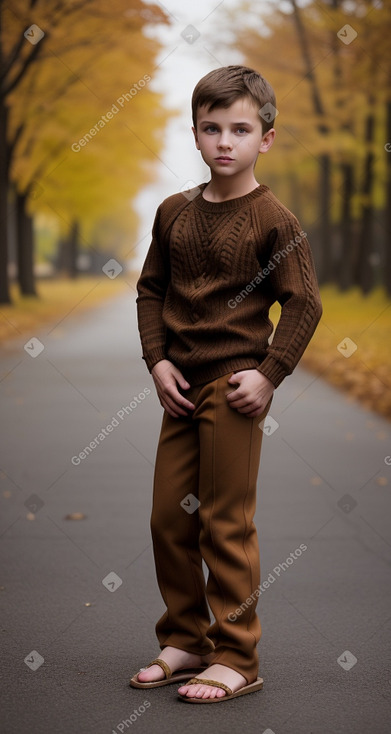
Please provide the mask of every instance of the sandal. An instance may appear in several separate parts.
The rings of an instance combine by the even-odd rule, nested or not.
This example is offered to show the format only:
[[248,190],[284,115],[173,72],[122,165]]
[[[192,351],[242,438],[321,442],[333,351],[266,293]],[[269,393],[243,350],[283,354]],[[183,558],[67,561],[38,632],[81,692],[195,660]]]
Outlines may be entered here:
[[[180,669],[172,673],[170,668],[164,660],[157,658],[144,668],[142,668],[130,680],[129,685],[136,688],[151,688],[160,687],[169,684],[188,680],[189,676],[199,673],[206,669],[209,666],[206,664],[198,668],[186,669]],[[138,680],[138,673],[145,670],[155,664],[159,665],[163,670],[165,674],[165,678],[161,680],[144,682]]]
[[213,680],[205,679],[195,677],[188,681],[186,685],[197,683],[209,685],[221,688],[226,691],[226,695],[221,697],[209,698],[204,699],[195,697],[189,697],[179,693],[179,699],[185,702],[194,703],[212,703],[225,701],[237,697],[260,690],[263,686],[263,679],[258,677],[254,682],[245,686],[234,692],[226,685]]

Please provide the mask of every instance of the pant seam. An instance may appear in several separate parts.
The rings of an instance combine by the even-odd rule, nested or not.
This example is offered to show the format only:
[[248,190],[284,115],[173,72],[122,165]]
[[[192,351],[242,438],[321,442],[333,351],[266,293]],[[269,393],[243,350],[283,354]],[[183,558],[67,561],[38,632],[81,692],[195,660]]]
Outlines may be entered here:
[[[192,559],[190,555],[189,551],[187,551],[187,555],[189,560],[189,563],[193,580],[193,582],[195,589],[196,589],[198,598],[202,601],[201,598],[200,590],[195,576],[193,572],[192,565]],[[201,638],[205,638],[206,636],[199,626],[195,610],[192,610],[192,616],[195,624],[199,632],[200,639]],[[200,556],[202,560],[202,556],[200,552]]]
[[[249,567],[250,583],[250,592],[249,597],[253,592],[253,571],[246,547],[246,543],[248,532],[247,517],[246,519],[245,504],[249,493],[250,481],[250,476],[252,456],[253,431],[254,427],[254,417],[251,422],[250,435],[249,451],[247,472],[247,488],[245,496],[243,502],[243,512],[244,518],[245,530],[243,538],[243,550],[246,556],[248,563]],[[254,634],[249,630],[249,619],[247,619],[247,631],[252,635],[256,645],[256,638]],[[253,491],[256,492],[256,486]]]
[[220,594],[224,601],[222,607],[218,620],[216,619],[219,630],[221,627],[221,621],[226,605],[226,596],[222,592],[221,585],[218,578],[217,568],[218,566],[218,559],[213,535],[212,526],[213,513],[215,505],[215,491],[216,493],[215,481],[216,471],[215,473],[216,450],[216,440],[217,422],[216,417],[217,401],[216,397],[218,393],[218,381],[216,380],[214,387],[214,410],[213,433],[213,452],[212,475],[213,501],[209,520],[210,536],[213,548],[215,560],[214,565],[214,574],[216,582],[220,590]]

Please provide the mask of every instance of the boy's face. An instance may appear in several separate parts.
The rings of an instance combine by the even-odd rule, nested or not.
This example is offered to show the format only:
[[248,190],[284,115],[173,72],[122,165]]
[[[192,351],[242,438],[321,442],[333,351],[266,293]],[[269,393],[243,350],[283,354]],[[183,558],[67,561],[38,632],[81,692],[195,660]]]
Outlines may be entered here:
[[195,138],[196,146],[212,173],[227,177],[241,173],[247,169],[252,172],[259,153],[265,153],[272,145],[276,131],[272,129],[263,134],[261,121],[257,107],[249,98],[239,98],[228,108],[216,108],[211,112],[204,106],[197,109],[197,128],[192,128]]

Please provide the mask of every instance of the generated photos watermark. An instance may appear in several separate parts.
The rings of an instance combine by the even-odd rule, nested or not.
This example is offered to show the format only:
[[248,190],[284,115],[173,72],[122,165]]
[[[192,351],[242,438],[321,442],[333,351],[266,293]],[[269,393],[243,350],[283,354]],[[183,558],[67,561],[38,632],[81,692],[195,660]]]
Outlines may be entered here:
[[122,406],[112,418],[112,420],[103,428],[100,431],[89,444],[85,446],[83,450],[71,458],[71,462],[74,466],[78,466],[85,459],[97,448],[114,429],[120,425],[120,421],[123,421],[126,416],[133,412],[142,401],[152,392],[147,386],[138,396],[134,396],[132,401],[128,405]]
[[236,308],[238,304],[242,302],[276,267],[294,248],[300,244],[307,235],[304,231],[300,231],[300,233],[290,240],[286,246],[273,254],[266,267],[258,271],[254,278],[247,284],[245,288],[233,298],[228,300],[228,306],[232,309]]
[[107,111],[89,131],[77,141],[71,145],[71,150],[76,153],[86,146],[91,139],[95,136],[121,111],[127,102],[131,101],[136,96],[139,91],[145,87],[147,83],[151,81],[151,77],[149,74],[145,74],[143,78],[136,83],[132,85],[128,92],[125,92],[117,98],[111,109]]
[[123,582],[122,580],[115,571],[111,571],[102,579],[102,583],[106,588],[106,589],[112,593],[116,591],[122,584]]
[[346,671],[349,671],[357,663],[357,659],[354,654],[347,650],[345,650],[337,659],[338,664]]
[[290,566],[307,550],[308,546],[302,543],[295,551],[291,552],[288,558],[273,568],[273,571],[268,574],[267,580],[258,585],[254,592],[233,612],[231,612],[228,616],[229,621],[234,622],[261,596],[263,592],[271,586],[282,573],[289,569]]
[[34,672],[44,663],[44,657],[37,651],[33,649],[24,659],[25,664]]
[[131,727],[134,723],[138,721],[140,717],[151,705],[150,701],[145,700],[140,706],[131,713],[128,718],[122,720],[116,725],[115,729],[112,729],[112,734],[121,734]]
[[190,493],[180,502],[180,506],[189,514],[192,514],[198,509],[201,504],[197,497]]
[[24,37],[31,43],[29,44],[35,45],[39,43],[45,35],[45,33],[37,24],[33,24],[28,27],[24,33]]

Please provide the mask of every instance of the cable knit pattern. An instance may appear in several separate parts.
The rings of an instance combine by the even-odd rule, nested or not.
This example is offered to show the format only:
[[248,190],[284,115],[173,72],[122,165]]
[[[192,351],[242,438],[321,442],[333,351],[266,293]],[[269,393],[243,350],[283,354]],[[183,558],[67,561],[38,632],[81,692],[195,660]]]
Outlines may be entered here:
[[[178,367],[191,385],[201,384],[233,371],[256,368],[268,377],[276,387],[293,371],[309,342],[322,314],[322,309],[312,255],[308,241],[294,215],[275,197],[267,186],[261,185],[245,196],[218,203],[206,201],[201,195],[206,184],[201,184],[186,197],[181,192],[164,200],[157,210],[152,233],[152,241],[137,284],[137,313],[143,356],[149,372],[160,359],[169,359]],[[272,340],[273,325],[269,318],[269,309],[276,300],[282,305],[281,316]]]

